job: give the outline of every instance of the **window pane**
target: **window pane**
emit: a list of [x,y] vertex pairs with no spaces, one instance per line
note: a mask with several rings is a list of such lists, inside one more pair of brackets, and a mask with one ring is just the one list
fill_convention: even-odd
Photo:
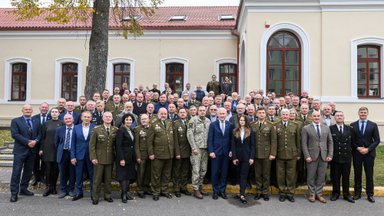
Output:
[[268,75],[268,79],[272,81],[275,80],[282,80],[282,67],[280,66],[269,66],[268,69],[269,71]]
[[273,50],[269,51],[268,60],[269,60],[269,64],[280,65],[282,64],[282,51],[271,51]]
[[285,63],[288,65],[298,65],[299,63],[299,51],[286,51],[285,54]]
[[268,47],[268,48],[272,49],[273,48],[280,48],[281,46],[278,40],[278,38],[274,37],[270,40]]
[[368,49],[368,58],[378,58],[378,54],[379,52],[378,48],[374,48],[370,47]]
[[285,79],[288,80],[299,80],[299,66],[286,66],[285,69]]
[[358,48],[358,58],[366,58],[366,48],[365,47],[362,47]]
[[283,94],[282,89],[282,82],[280,81],[273,81],[272,83],[272,81],[268,83],[268,92],[274,92],[278,95],[282,95]]
[[370,73],[378,73],[379,71],[379,63],[377,62],[371,62],[369,63]]
[[365,96],[366,94],[366,86],[364,85],[358,85],[358,96]]
[[369,78],[370,76],[369,81],[369,83],[372,84],[378,85],[380,81],[379,79],[380,79],[379,73],[370,73]]
[[379,86],[377,85],[370,85],[369,88],[369,96],[379,96]]
[[297,95],[299,87],[298,85],[298,81],[285,81],[285,92],[283,93],[287,94],[288,92],[292,92],[296,94]]
[[298,48],[299,46],[295,38],[291,35],[287,33],[285,33],[284,36],[284,47],[289,48]]

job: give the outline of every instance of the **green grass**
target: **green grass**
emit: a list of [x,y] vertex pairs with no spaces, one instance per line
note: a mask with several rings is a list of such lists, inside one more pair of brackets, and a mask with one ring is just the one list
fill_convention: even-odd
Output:
[[5,142],[13,141],[13,140],[11,136],[10,130],[0,130],[0,146],[3,146],[4,145],[4,141]]

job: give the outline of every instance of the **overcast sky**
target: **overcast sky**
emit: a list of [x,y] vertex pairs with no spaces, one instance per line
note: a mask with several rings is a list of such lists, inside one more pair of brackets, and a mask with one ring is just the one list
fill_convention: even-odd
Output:
[[[160,6],[236,6],[239,4],[240,0],[164,0],[164,3]],[[5,8],[11,7],[10,0],[0,0],[0,7],[3,8],[7,7]],[[43,0],[48,2],[51,0]]]

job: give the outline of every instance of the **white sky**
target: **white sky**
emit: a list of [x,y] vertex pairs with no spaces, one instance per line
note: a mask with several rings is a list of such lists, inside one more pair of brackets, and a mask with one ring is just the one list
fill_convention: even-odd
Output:
[[[238,6],[240,1],[241,0],[164,0],[163,4],[160,6]],[[0,8],[7,8],[11,7],[10,0],[0,0]],[[43,0],[48,2],[51,0]]]

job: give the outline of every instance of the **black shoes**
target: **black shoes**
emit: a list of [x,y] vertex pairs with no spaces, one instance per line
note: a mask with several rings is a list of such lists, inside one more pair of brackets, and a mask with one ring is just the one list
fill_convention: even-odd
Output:
[[72,200],[72,201],[76,201],[84,197],[82,196],[84,195],[77,195],[73,197]]
[[94,205],[98,205],[98,202],[100,201],[96,200],[92,200],[92,204]]
[[34,193],[28,190],[23,190],[22,191],[21,190],[19,194],[21,195],[28,196],[34,196]]
[[126,192],[122,192],[121,195],[121,200],[123,203],[127,203],[127,193]]
[[279,201],[282,202],[284,202],[286,198],[286,196],[284,195],[280,195],[279,197]]
[[214,192],[212,196],[213,199],[216,200],[218,199],[218,194]]
[[330,198],[331,201],[337,201],[335,200],[339,199],[339,195],[337,194],[332,194]]
[[258,193],[254,196],[254,200],[259,200],[262,196],[262,195]]
[[180,190],[180,193],[182,193],[188,196],[191,196],[193,194],[191,193],[186,189],[184,190]]
[[175,196],[179,198],[180,196],[181,198],[181,193],[179,192],[175,192]]
[[353,200],[357,200],[361,199],[361,195],[358,194],[353,196]]
[[288,195],[285,197],[289,200],[287,201],[294,202],[295,202],[295,200],[293,196],[294,195]]
[[375,203],[375,200],[373,196],[367,196],[368,201],[372,203]]
[[159,200],[159,196],[155,195],[154,194],[153,199],[154,201],[158,201]]
[[261,195],[263,196],[263,200],[265,201],[269,201],[269,196],[270,195],[266,194]]
[[44,192],[43,195],[45,197],[50,195],[51,193],[51,189],[48,187],[47,187]]
[[127,200],[134,200],[134,198],[129,194],[131,193],[127,192],[126,197]]
[[220,192],[222,193],[217,194],[224,199],[228,199],[228,198],[225,192]]
[[18,199],[17,195],[14,196],[13,194],[10,199],[10,202],[17,202],[18,200]]
[[[350,196],[344,196],[343,199],[351,203],[355,203],[355,200]],[[332,199],[331,198],[331,200],[332,200]]]
[[165,193],[161,193],[160,195],[165,197],[169,199],[173,198],[172,197],[172,195],[170,193],[166,192]]
[[104,198],[104,200],[110,203],[114,202],[113,201],[113,199],[111,198]]
[[145,198],[145,194],[141,192],[136,194],[138,195],[137,196],[140,198],[144,199]]
[[240,200],[243,204],[247,204],[247,201],[244,195],[240,195],[239,200],[240,198]]

